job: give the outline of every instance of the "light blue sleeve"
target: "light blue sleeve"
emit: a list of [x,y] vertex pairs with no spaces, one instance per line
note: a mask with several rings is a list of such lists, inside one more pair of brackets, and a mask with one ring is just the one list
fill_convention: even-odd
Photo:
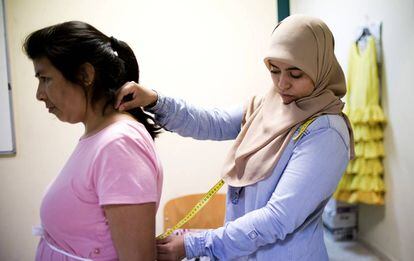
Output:
[[201,140],[226,140],[235,139],[240,131],[243,113],[242,107],[227,110],[217,109],[202,109],[188,103],[180,99],[164,96],[162,94],[158,94],[158,100],[155,106],[148,110],[155,114],[155,120],[164,128],[170,131],[175,132],[184,137],[190,137]]
[[286,236],[292,233],[306,221],[334,191],[349,161],[348,149],[339,133],[334,128],[323,128],[310,133],[299,140],[274,192],[265,207],[252,211],[237,219],[226,223],[224,227],[195,234],[189,234],[185,236],[185,246],[188,259],[198,256],[208,256],[213,260],[231,260],[238,257],[246,256],[255,252],[262,246],[274,243],[278,240],[284,240]]

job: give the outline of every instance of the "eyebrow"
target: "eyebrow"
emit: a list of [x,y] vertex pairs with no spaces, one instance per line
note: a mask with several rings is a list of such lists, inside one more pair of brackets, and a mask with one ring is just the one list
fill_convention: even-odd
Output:
[[[298,70],[302,71],[302,70],[296,67],[290,67],[286,69],[287,71]],[[269,64],[274,67],[275,67],[280,70],[281,69],[277,66],[271,63]]]

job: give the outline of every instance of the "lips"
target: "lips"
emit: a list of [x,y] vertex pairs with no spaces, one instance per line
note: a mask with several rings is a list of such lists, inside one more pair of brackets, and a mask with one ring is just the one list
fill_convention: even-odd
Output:
[[50,114],[54,109],[55,107],[51,105],[47,105],[46,107],[48,110]]
[[284,94],[279,94],[284,98],[293,98],[293,96],[292,95]]

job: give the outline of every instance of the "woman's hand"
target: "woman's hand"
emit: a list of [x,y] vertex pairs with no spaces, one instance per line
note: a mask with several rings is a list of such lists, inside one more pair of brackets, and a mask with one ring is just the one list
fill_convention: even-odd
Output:
[[[132,81],[124,84],[119,90],[117,94],[115,105],[115,109],[117,109],[120,111],[125,111],[139,107],[144,107],[151,104],[157,102],[158,96],[156,92]],[[127,100],[124,99],[127,97]]]
[[166,238],[165,239],[157,240],[156,244],[157,250],[157,260],[160,261],[174,261],[181,260],[186,256],[184,244],[184,236],[182,235],[177,236],[173,235]]

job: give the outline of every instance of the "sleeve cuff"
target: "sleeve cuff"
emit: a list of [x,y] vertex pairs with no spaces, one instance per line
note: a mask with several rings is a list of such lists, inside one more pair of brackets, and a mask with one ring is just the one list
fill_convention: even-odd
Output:
[[143,108],[147,111],[152,112],[150,113],[155,113],[162,108],[164,103],[165,97],[165,96],[158,92],[154,90],[157,94],[157,99],[155,103],[148,105],[145,107]]
[[205,252],[206,246],[205,248],[206,242],[206,237],[208,232],[209,234],[209,230],[205,231],[196,233],[189,233],[184,235],[184,243],[186,254],[186,258],[189,259],[202,256],[207,256],[207,253]]
[[170,115],[173,110],[174,106],[174,102],[172,98],[165,96],[161,93],[157,92],[158,96],[157,102],[156,102],[154,106],[147,109],[145,109],[149,112],[154,114],[154,118],[157,124],[161,125],[164,129],[168,130],[168,129],[165,125],[167,124],[169,115]]

